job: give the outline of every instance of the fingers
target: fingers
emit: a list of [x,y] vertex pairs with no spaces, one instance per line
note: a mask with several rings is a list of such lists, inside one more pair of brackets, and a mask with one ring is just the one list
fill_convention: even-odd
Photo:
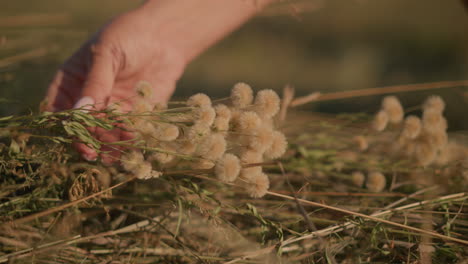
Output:
[[87,78],[82,89],[81,98],[89,97],[86,102],[90,102],[93,100],[95,109],[102,109],[106,107],[114,84],[117,69],[114,67],[118,58],[112,52],[106,45],[92,45],[90,49],[92,54],[91,59],[91,63]]
[[53,80],[49,86],[46,97],[47,99],[47,110],[54,112],[58,111],[72,108],[73,104],[77,99],[80,94],[80,89],[82,82],[73,76],[60,69],[55,75]]

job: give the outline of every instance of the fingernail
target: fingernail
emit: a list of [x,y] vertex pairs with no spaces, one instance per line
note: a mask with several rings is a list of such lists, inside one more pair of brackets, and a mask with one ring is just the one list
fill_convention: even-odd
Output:
[[95,161],[97,160],[97,156],[90,154],[83,154],[82,156],[85,160],[90,161]]
[[86,97],[83,97],[76,102],[73,108],[76,109],[81,109],[85,111],[88,111],[92,109],[95,102],[94,99],[88,96],[84,96]]

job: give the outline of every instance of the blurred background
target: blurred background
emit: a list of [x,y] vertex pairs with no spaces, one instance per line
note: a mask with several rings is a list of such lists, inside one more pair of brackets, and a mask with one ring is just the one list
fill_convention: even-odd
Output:
[[[188,67],[178,85],[175,97],[183,97],[198,92],[204,92],[216,97],[225,97],[234,83],[241,81],[249,83],[256,89],[270,88],[279,91],[287,84],[294,85],[297,95],[304,95],[317,90],[323,93],[395,85],[468,79],[468,15],[460,1],[430,0],[348,0],[304,0],[284,2],[270,8],[203,54]],[[0,106],[0,114],[21,113],[31,110],[36,111],[50,81],[59,65],[69,56],[94,32],[110,18],[138,5],[138,1],[123,0],[77,1],[50,0],[32,1],[20,0],[14,1],[0,0]],[[467,100],[465,87],[397,94],[406,108],[420,104],[428,94],[439,94],[446,100],[450,130],[467,130],[468,125],[466,121]],[[352,112],[374,112],[379,106],[382,96],[371,96],[309,104],[302,109],[331,113]]]

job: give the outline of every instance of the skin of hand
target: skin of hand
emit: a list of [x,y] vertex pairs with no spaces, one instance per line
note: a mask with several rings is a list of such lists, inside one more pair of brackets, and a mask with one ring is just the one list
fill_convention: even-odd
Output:
[[[177,82],[189,62],[204,50],[239,26],[271,1],[231,0],[227,1],[211,0],[194,1],[190,0],[149,0],[140,7],[117,17],[105,26],[86,43],[61,66],[48,89],[47,98],[49,111],[59,111],[74,108],[92,108],[100,110],[117,101],[123,110],[128,112],[132,107],[130,99],[136,96],[135,85],[141,81],[149,82],[154,90],[153,103],[168,101],[174,90]],[[131,133],[120,128],[109,131],[100,128],[90,127],[89,131],[101,142],[111,142],[132,139]],[[104,163],[111,163],[120,156],[121,149],[104,145],[101,150],[101,158]],[[75,147],[85,160],[97,160],[98,153],[84,144],[76,143]]]

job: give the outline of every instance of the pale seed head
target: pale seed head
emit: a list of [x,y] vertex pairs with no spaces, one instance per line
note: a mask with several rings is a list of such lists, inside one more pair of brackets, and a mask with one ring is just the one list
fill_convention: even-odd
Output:
[[378,172],[370,172],[367,178],[366,187],[369,191],[374,192],[380,192],[384,190],[386,185],[386,179],[384,175],[382,173]]
[[222,158],[217,161],[215,167],[215,174],[219,180],[226,182],[233,182],[238,176],[240,172],[241,168],[240,160],[234,155],[229,153],[225,153]]
[[388,115],[389,121],[392,123],[398,123],[402,121],[404,116],[404,111],[402,106],[398,98],[394,96],[387,96],[383,99],[382,104],[382,110],[384,110]]
[[423,105],[423,109],[424,111],[431,110],[438,112],[442,114],[445,108],[445,103],[441,97],[439,96],[433,96],[435,95],[428,97],[425,101]]
[[282,133],[278,131],[273,131],[272,136],[272,143],[270,147],[265,151],[264,156],[268,159],[276,159],[281,157],[285,152],[287,148],[288,144],[286,138],[283,133]]
[[212,103],[211,104],[211,100],[206,94],[200,93],[199,93],[190,97],[187,101],[187,105],[193,107],[211,107]]
[[251,104],[253,100],[253,93],[252,88],[247,84],[242,82],[240,83],[235,84],[231,91],[231,96],[230,96],[233,106],[239,108],[243,108]]
[[271,118],[275,116],[278,112],[280,108],[280,99],[277,93],[270,89],[266,89],[268,90],[262,90],[258,92],[255,98],[254,104],[255,106],[255,110],[260,117],[265,118]]
[[382,110],[380,110],[374,117],[373,124],[372,122],[373,129],[379,132],[383,131],[386,127],[388,123],[389,119],[389,117],[386,111]]

